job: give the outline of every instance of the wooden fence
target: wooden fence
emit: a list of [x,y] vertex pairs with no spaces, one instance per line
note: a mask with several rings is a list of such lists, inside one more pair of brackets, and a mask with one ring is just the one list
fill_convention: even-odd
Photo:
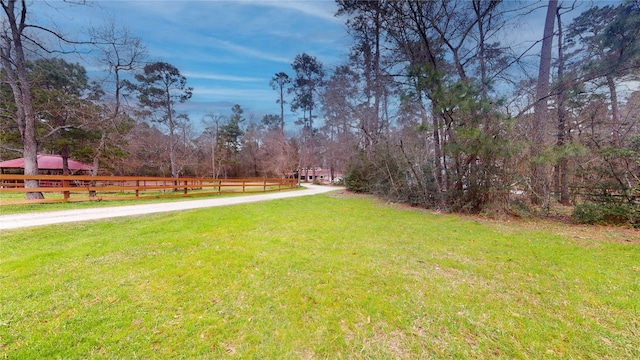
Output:
[[[0,174],[0,205],[27,203],[39,203],[77,201],[118,200],[202,195],[211,194],[263,192],[277,191],[295,188],[297,184],[297,179],[265,178],[240,179],[186,178],[130,177],[106,176],[43,175],[24,175]],[[26,200],[26,192],[40,192],[44,194],[45,199],[33,200]],[[25,180],[38,180],[40,186],[33,188],[24,188]]]
[[640,204],[640,188],[626,188],[618,186],[595,186],[591,187],[581,186],[573,186],[569,188],[573,203],[591,202],[600,203],[627,203]]

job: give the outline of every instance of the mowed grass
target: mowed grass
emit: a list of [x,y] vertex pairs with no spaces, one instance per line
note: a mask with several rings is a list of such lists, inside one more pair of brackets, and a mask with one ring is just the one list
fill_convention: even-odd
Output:
[[[25,200],[25,194],[0,194],[0,215],[5,215],[23,213],[30,213],[50,211],[70,210],[103,207],[122,206],[158,203],[221,198],[264,194],[264,192],[249,192],[243,193],[240,191],[236,192],[210,193],[203,194],[197,191],[191,191],[188,196],[173,195],[163,196],[171,193],[164,193],[158,192],[156,197],[147,195],[138,199],[129,199],[130,194],[121,194],[123,199],[118,199],[117,193],[105,200],[98,196],[99,200],[83,201],[73,201],[63,202],[13,204],[9,201],[18,200]],[[45,199],[62,199],[62,194],[55,193],[45,195]],[[292,189],[283,189],[282,192],[300,190],[297,188]],[[268,190],[275,191],[273,188]]]
[[14,359],[47,358],[175,359],[184,358],[330,359],[569,358],[640,359],[640,234],[626,232],[611,241],[593,238],[582,227],[580,236],[572,235],[571,227],[551,227],[543,231],[525,224],[493,222],[402,208],[359,196],[333,194],[96,222],[7,231],[0,235],[0,357]]

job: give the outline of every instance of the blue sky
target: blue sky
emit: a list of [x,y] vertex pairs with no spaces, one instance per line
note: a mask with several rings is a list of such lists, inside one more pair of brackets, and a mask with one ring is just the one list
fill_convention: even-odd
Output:
[[[233,104],[240,104],[245,111],[244,116],[258,122],[264,114],[279,114],[278,94],[268,84],[275,73],[283,71],[293,76],[291,65],[296,55],[305,52],[318,58],[329,70],[345,61],[351,44],[343,19],[334,16],[337,8],[334,0],[86,0],[85,5],[77,5],[84,0],[32,0],[30,7],[32,23],[56,28],[70,38],[86,39],[87,29],[92,25],[98,27],[109,21],[126,27],[148,45],[148,62],[163,61],[176,66],[187,79],[194,92],[192,99],[180,107],[181,111],[188,114],[195,127],[201,127],[203,116],[208,113],[228,115]],[[532,13],[523,21],[513,24],[514,28],[504,39],[505,43],[518,44],[523,50],[542,37],[546,0],[505,3],[514,6],[528,5]],[[96,79],[103,76],[91,53],[67,59],[82,63]],[[565,23],[589,6],[596,4],[601,6],[619,2],[610,0],[580,0],[566,4],[575,4],[579,7],[565,18]],[[531,72],[537,71],[538,48],[534,47],[529,53],[532,62]],[[293,129],[292,123],[298,116],[290,113],[288,105],[285,109],[285,119],[288,128]]]
[[[194,125],[199,124],[204,114],[209,113],[228,115],[232,106],[237,103],[244,107],[246,118],[253,114],[257,122],[267,113],[279,114],[280,108],[276,101],[278,95],[268,84],[275,73],[283,71],[292,76],[291,64],[297,54],[305,52],[316,57],[329,69],[346,59],[350,42],[343,20],[334,17],[337,7],[333,0],[288,1],[237,0],[233,1],[207,0],[194,1],[126,0],[90,1],[84,6],[57,1],[41,2],[37,0],[32,3],[32,22],[47,24],[52,22],[69,37],[82,38],[90,26],[101,26],[107,19],[126,27],[145,42],[148,48],[148,61],[164,61],[176,66],[187,79],[188,85],[194,88],[193,98],[181,107],[182,111],[188,113]],[[89,54],[75,60],[84,64],[91,76],[100,76],[97,66]],[[294,115],[285,113],[286,122],[291,123]]]

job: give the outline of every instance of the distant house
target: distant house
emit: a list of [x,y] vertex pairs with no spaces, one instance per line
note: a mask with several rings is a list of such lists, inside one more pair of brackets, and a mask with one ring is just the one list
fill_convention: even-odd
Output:
[[[63,161],[61,155],[37,155],[37,160],[39,172],[41,174],[60,175],[63,171]],[[0,162],[0,172],[4,173],[13,172],[24,173],[24,158],[14,159]],[[91,171],[93,167],[89,165],[68,158],[68,165],[69,169],[72,174],[85,174]]]
[[330,169],[316,168],[315,173],[315,179],[313,178],[313,169],[300,169],[300,182],[317,182],[325,184],[331,184],[341,180],[343,176],[341,172],[334,170],[333,173],[333,178]]

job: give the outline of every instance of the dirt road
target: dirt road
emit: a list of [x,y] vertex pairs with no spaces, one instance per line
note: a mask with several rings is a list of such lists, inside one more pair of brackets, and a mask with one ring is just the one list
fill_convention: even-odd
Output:
[[310,185],[306,184],[304,189],[295,191],[277,192],[226,198],[220,198],[149,204],[82,209],[7,215],[0,216],[0,230],[12,229],[53,224],[102,219],[127,216],[148,214],[193,209],[240,204],[254,202],[319,194],[344,189],[337,187]]

